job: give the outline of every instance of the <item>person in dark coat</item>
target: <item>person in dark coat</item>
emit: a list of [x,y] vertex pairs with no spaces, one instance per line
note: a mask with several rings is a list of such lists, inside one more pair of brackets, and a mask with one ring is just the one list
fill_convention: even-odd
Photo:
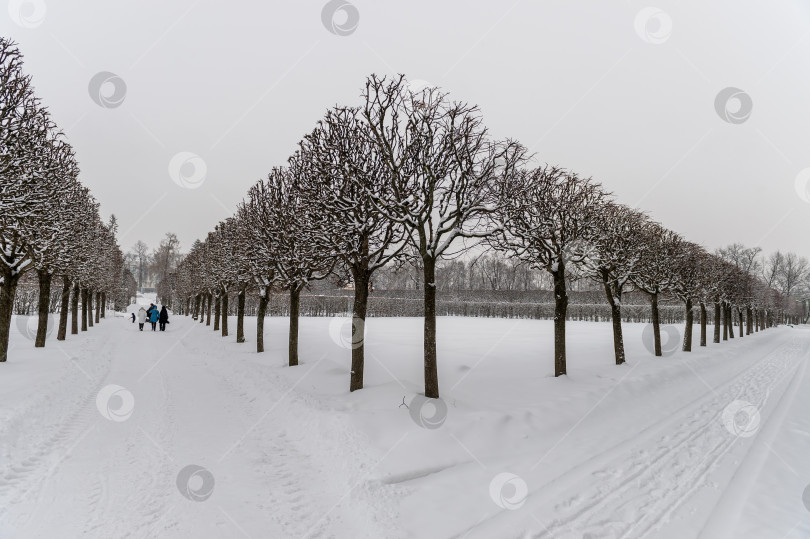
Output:
[[164,305],[160,311],[159,315],[159,319],[160,331],[165,331],[166,324],[168,323],[168,312],[166,306]]
[[136,315],[133,311],[132,316],[132,323],[135,323],[136,317]]

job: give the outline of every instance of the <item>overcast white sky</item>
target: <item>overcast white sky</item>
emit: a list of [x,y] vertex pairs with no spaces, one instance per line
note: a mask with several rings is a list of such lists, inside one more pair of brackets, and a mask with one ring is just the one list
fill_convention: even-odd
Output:
[[[801,173],[810,163],[810,3],[798,1],[610,1],[354,1],[334,19],[339,28],[353,25],[346,12],[355,8],[360,22],[337,36],[322,23],[325,1],[103,0],[9,0],[8,12],[0,14],[2,32],[19,42],[38,91],[78,152],[83,180],[102,204],[102,214],[119,216],[122,247],[126,250],[139,238],[154,247],[167,230],[177,232],[184,249],[231,213],[250,185],[286,159],[299,140],[331,104],[356,104],[366,75],[399,72],[446,88],[454,97],[479,104],[494,136],[520,139],[542,161],[565,166],[601,181],[620,201],[644,209],[660,222],[711,249],[734,241],[809,254],[810,202]],[[127,84],[123,102],[109,109],[91,100],[88,86],[95,74],[111,71]],[[729,86],[743,90],[754,106],[742,123],[725,122],[714,108],[717,94]],[[205,165],[205,176],[193,190],[172,181],[168,163],[181,151],[196,154]],[[733,114],[740,102],[732,99],[727,109]],[[195,170],[191,162],[180,169],[187,175]],[[109,97],[113,85],[106,84],[101,95]]]

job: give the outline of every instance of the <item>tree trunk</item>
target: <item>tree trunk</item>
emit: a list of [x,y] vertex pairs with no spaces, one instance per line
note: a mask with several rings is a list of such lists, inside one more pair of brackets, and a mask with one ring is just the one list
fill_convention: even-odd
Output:
[[737,310],[738,314],[739,332],[739,337],[742,338],[743,336],[744,329],[743,324],[743,313],[742,308],[738,307]]
[[654,355],[658,357],[662,356],[660,332],[660,322],[658,302],[658,293],[650,294],[651,304],[651,314],[654,338]]
[[351,358],[350,392],[363,388],[364,374],[364,346],[365,324],[369,291],[369,278],[366,268],[355,270],[353,275],[355,288],[352,315]]
[[723,341],[727,341],[728,339],[728,322],[727,309],[725,303],[724,303],[722,307],[723,327]]
[[102,292],[100,297],[101,299],[100,317],[105,319],[105,316],[107,308],[107,301],[106,292]]
[[214,317],[214,324],[213,331],[220,331],[221,313],[221,298],[220,294],[215,296]]
[[245,290],[246,286],[243,285],[240,289],[237,298],[237,328],[236,343],[245,343],[244,328],[245,295],[246,296]]
[[52,275],[51,273],[43,270],[37,270],[39,283],[38,314],[38,322],[37,331],[35,339],[35,347],[45,347],[48,325],[48,317],[50,309],[50,302]]
[[264,324],[267,308],[269,301],[269,294],[267,290],[264,290],[260,297],[257,312],[257,353],[261,353],[264,352],[264,344],[263,340],[264,330]]
[[565,327],[567,313],[568,299],[565,278],[565,269],[562,261],[560,260],[556,271],[551,272],[554,284],[555,304],[554,333],[555,377],[567,375]]
[[102,310],[101,299],[101,293],[96,291],[95,296],[95,323],[98,324],[100,320],[100,311]]
[[715,298],[714,305],[714,318],[713,322],[714,336],[713,343],[720,343],[721,316],[721,309],[720,302]]
[[290,290],[289,332],[289,338],[288,347],[289,359],[288,363],[290,367],[298,365],[298,348],[299,316],[300,290],[294,285]]
[[184,315],[187,316],[189,316],[190,311],[191,307],[191,297],[187,297],[186,299]]
[[81,331],[88,331],[88,288],[82,288],[81,292],[82,310],[81,314],[82,318],[81,323]]
[[70,281],[67,276],[63,276],[63,283],[60,307],[60,316],[57,336],[57,340],[64,341],[66,337],[68,317],[70,298]]
[[692,344],[693,316],[693,303],[691,298],[688,298],[685,302],[685,306],[686,310],[685,315],[685,327],[682,351],[687,352],[691,352]]
[[78,282],[73,285],[71,300],[71,334],[78,334],[79,332],[78,316],[79,316],[78,308],[80,292],[80,288]]
[[93,304],[94,293],[92,290],[88,290],[88,327],[94,327],[93,315],[94,317],[93,309],[94,305]]
[[222,295],[221,304],[221,335],[224,337],[228,336],[228,312],[229,308],[228,306],[229,300],[228,296],[227,291],[223,291]]
[[746,335],[751,335],[753,332],[753,326],[752,309],[749,305],[746,308]]
[[425,396],[429,398],[439,398],[439,391],[436,338],[436,294],[435,271],[435,260],[423,257],[424,297],[424,327],[423,340]]
[[[206,293],[201,295],[201,302],[200,321],[199,319],[200,324],[204,324],[206,319],[206,304],[207,302],[210,309],[210,295]],[[209,322],[210,324],[210,319]]]
[[609,276],[606,271],[602,271],[601,274],[606,295],[611,308],[612,325],[613,333],[614,351],[616,366],[625,363],[625,355],[623,343],[623,337],[621,321],[621,292],[617,291],[614,299],[614,290],[611,285]]
[[11,322],[14,300],[18,281],[21,274],[13,274],[11,270],[7,268],[3,268],[2,275],[3,281],[0,285],[0,362],[6,362],[8,353]]
[[730,303],[726,306],[727,312],[727,320],[729,340],[734,338],[734,324],[733,309]]
[[211,324],[212,304],[213,296],[212,292],[207,294],[206,321],[206,326],[210,326]]
[[700,305],[700,321],[701,329],[700,342],[700,346],[704,347],[707,346],[707,312],[705,302],[701,300]]

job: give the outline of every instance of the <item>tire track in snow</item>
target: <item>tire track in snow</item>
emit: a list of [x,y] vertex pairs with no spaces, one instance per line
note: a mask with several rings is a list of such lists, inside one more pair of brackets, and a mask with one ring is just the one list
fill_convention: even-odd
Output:
[[[133,351],[141,351],[145,342],[140,334],[130,333],[128,338],[115,330],[121,328],[101,326],[99,334],[108,337],[102,348],[94,350],[94,357],[113,359],[104,363],[105,369],[83,404],[76,410],[80,420],[68,422],[68,428],[91,424],[87,436],[64,461],[39,485],[40,497],[34,502],[29,521],[33,521],[30,530],[57,529],[68,514],[78,515],[69,521],[72,525],[62,531],[66,534],[93,537],[145,537],[150,535],[145,528],[154,524],[165,512],[166,499],[172,492],[174,474],[165,456],[145,438],[142,424],[160,440],[170,440],[172,432],[166,380],[159,368],[145,385],[138,387],[134,380],[142,370],[132,361]],[[136,395],[135,415],[123,422],[110,422],[100,415],[95,402],[99,389],[111,383],[121,384]],[[62,444],[73,444],[74,435],[67,435]],[[160,342],[154,341],[152,346],[159,346]]]
[[[225,461],[240,458],[249,462],[257,481],[266,486],[268,501],[258,500],[253,511],[276,523],[286,537],[342,537],[381,536],[369,531],[375,529],[392,531],[385,523],[391,518],[390,511],[369,516],[382,498],[374,499],[369,493],[373,485],[359,484],[348,497],[342,498],[362,473],[352,469],[355,461],[373,463],[366,446],[354,429],[337,414],[326,419],[329,409],[312,396],[290,390],[290,381],[279,376],[274,367],[258,361],[256,356],[235,359],[228,351],[231,346],[245,347],[251,344],[235,345],[232,340],[221,340],[213,351],[210,342],[191,339],[185,345],[195,356],[211,358],[204,365],[220,383],[224,394],[231,395],[225,402],[233,414],[251,418],[250,422],[258,421],[255,428],[225,457]],[[317,363],[305,362],[296,368],[303,377]],[[361,525],[351,535],[341,530],[353,529],[354,519],[361,519]],[[274,408],[267,415],[268,407],[261,403],[264,396]],[[278,362],[269,352],[257,357]],[[327,443],[332,449],[323,450]]]
[[[24,527],[32,521],[39,503],[29,504],[29,499],[33,494],[40,502],[44,488],[76,446],[83,440],[99,416],[94,402],[110,371],[110,360],[105,361],[93,363],[92,375],[97,379],[91,381],[74,369],[69,377],[57,379],[55,383],[39,390],[43,397],[16,415],[15,419],[8,424],[4,430],[18,428],[27,434],[24,442],[17,443],[20,453],[8,456],[11,460],[6,466],[7,470],[0,486],[0,522],[10,516],[11,508],[16,506],[24,512],[13,519],[16,527]],[[87,339],[79,350],[85,353],[90,349],[94,353],[101,352],[95,357],[110,358],[111,339],[107,335],[100,350],[95,350],[94,339]],[[24,429],[22,425],[31,419],[47,425],[58,425],[55,432],[48,437],[42,439],[40,429],[45,427],[34,428],[29,423]]]
[[[806,345],[795,338],[781,346],[722,386],[690,403],[633,439],[599,455],[590,461],[600,463],[589,475],[598,481],[567,481],[564,475],[545,485],[558,493],[560,488],[576,492],[554,507],[554,513],[560,516],[546,524],[546,530],[532,537],[567,537],[575,529],[574,537],[643,537],[660,528],[689,496],[706,483],[711,472],[738,440],[723,427],[720,417],[724,408],[735,399],[746,400],[761,408],[767,403],[772,391],[780,386],[795,370]],[[581,471],[572,475],[580,476]]]
[[[298,448],[298,442],[288,435],[286,425],[277,419],[287,414],[295,414],[297,427],[306,430],[317,427],[317,422],[307,411],[307,405],[299,402],[291,406],[289,402],[282,401],[274,411],[262,420],[261,424],[234,451],[249,459],[255,474],[268,486],[268,496],[270,503],[262,503],[260,509],[283,530],[285,537],[335,537],[328,531],[336,526],[335,521],[336,515],[324,515],[325,510],[318,501],[311,498],[311,485],[322,484],[326,473],[312,457]],[[257,377],[243,374],[235,369],[230,372],[218,372],[224,387],[232,394],[249,400],[260,391],[268,392],[269,387],[257,383]],[[298,398],[290,392],[285,398],[295,402]],[[309,528],[321,519],[313,530]],[[283,391],[277,390],[276,394],[281,395]],[[244,414],[245,410],[240,407],[239,411]]]
[[720,539],[731,537],[734,532],[733,524],[737,522],[745,504],[764,465],[772,449],[773,443],[784,422],[786,416],[792,406],[807,370],[808,355],[804,355],[787,389],[769,416],[769,420],[754,439],[754,445],[738,468],[734,476],[729,482],[723,494],[713,509],[709,518],[701,530],[700,539]]
[[[158,367],[152,370],[148,383],[143,383],[138,387],[141,400],[148,399],[154,415],[150,416],[151,421],[129,433],[125,453],[127,461],[110,461],[107,466],[111,473],[127,471],[128,481],[132,486],[126,499],[121,505],[128,508],[137,517],[130,522],[137,522],[137,528],[120,531],[122,537],[145,537],[153,526],[162,519],[168,510],[169,497],[176,492],[172,489],[175,472],[172,457],[166,452],[167,448],[155,444],[155,438],[170,446],[173,434],[176,430],[173,405],[167,379],[162,369]],[[109,517],[114,519],[116,514],[120,514],[120,507],[113,507],[114,514]],[[159,377],[159,383],[152,382],[155,376]],[[147,398],[145,392],[151,387]]]

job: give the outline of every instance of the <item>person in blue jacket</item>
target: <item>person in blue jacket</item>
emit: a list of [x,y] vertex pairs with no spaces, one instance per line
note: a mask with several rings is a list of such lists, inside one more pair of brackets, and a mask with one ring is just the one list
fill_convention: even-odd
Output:
[[152,327],[152,331],[156,331],[156,325],[159,319],[159,312],[157,308],[153,308],[155,309],[152,309],[149,316],[149,320],[151,323]]

